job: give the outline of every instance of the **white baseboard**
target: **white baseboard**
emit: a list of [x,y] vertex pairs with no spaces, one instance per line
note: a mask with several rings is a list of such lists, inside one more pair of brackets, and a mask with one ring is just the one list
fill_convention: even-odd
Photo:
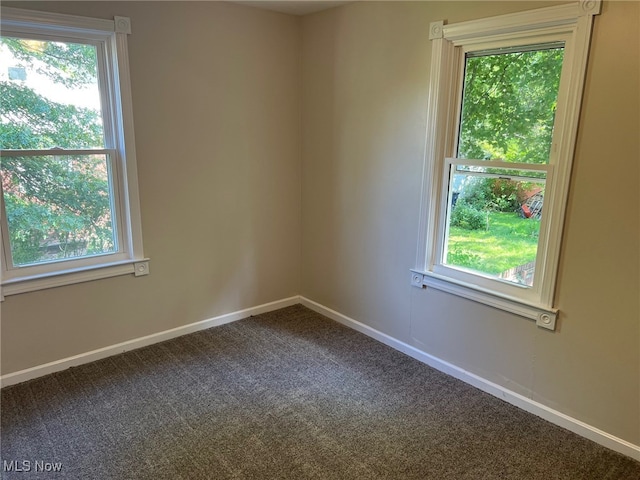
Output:
[[295,296],[245,309],[160,332],[73,356],[30,368],[0,376],[0,388],[29,380],[72,367],[87,363],[132,350],[198,331],[243,319],[253,315],[257,315],[289,306],[300,303],[300,296]]
[[562,413],[465,370],[457,366],[422,351],[414,347],[309,299],[300,296],[300,303],[309,308],[344,325],[375,339],[432,367],[467,383],[526,411],[610,449],[640,461],[640,447]]
[[375,339],[432,367],[533,414],[606,447],[640,461],[640,447],[548,407],[427,353],[300,295],[241,310],[117,344],[12,373],[0,377],[0,387],[5,387],[69,368],[146,346],[197,331],[221,325],[300,303],[313,310],[344,325]]

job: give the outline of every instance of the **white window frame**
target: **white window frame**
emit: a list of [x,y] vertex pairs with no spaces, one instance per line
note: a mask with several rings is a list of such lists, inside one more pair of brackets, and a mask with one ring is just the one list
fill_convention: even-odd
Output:
[[[584,0],[579,2],[449,25],[439,21],[429,25],[432,48],[425,159],[416,268],[412,269],[411,283],[418,288],[430,287],[470,299],[535,320],[538,326],[554,331],[558,312],[554,305],[554,296],[564,221],[592,26],[594,16],[600,13],[600,0]],[[545,208],[540,232],[534,286],[525,287],[443,264],[444,241],[447,219],[449,166],[453,161],[456,147],[464,71],[465,53],[506,47],[553,43],[564,42],[564,56],[549,164],[540,167],[546,171]]]
[[[126,17],[116,17],[112,20],[99,19],[2,7],[0,21],[2,35],[35,38],[56,41],[85,43],[95,45],[98,57],[98,70],[105,134],[105,148],[88,150],[56,150],[57,155],[90,154],[103,154],[110,158],[114,220],[118,248],[116,252],[108,254],[68,259],[21,267],[12,266],[7,222],[3,204],[0,211],[1,221],[0,236],[2,240],[0,297],[48,288],[132,273],[138,276],[148,274],[148,259],[144,257],[143,250],[134,136],[127,40],[127,36],[131,33],[130,19]],[[39,152],[4,150],[1,155],[35,154]]]

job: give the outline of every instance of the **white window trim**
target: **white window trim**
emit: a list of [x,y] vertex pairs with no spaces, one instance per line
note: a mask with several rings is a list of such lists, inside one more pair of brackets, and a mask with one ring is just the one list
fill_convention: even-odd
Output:
[[[93,40],[104,43],[108,61],[104,72],[107,78],[103,78],[111,100],[108,107],[112,125],[105,125],[105,129],[112,128],[115,145],[106,145],[105,151],[116,151],[114,164],[114,193],[117,212],[119,216],[118,227],[123,232],[118,232],[122,247],[118,254],[66,260],[50,263],[58,268],[30,269],[29,273],[21,275],[14,270],[8,276],[6,252],[2,252],[0,301],[5,296],[121,275],[132,274],[139,276],[149,274],[148,258],[143,255],[142,232],[138,187],[127,37],[131,32],[130,20],[126,17],[116,17],[112,20],[108,20],[3,7],[0,18],[3,36],[13,33],[55,36],[70,40]],[[0,235],[6,235],[3,228]]]
[[[601,9],[600,0],[583,0],[574,3],[448,25],[441,21],[430,24],[430,35],[432,50],[427,120],[426,144],[416,266],[411,272],[411,284],[417,287],[431,287],[514,313],[535,320],[538,326],[554,330],[558,311],[553,305],[561,242],[572,163],[574,153],[593,18]],[[524,289],[516,285],[497,289],[480,281],[477,275],[451,275],[437,262],[438,240],[443,231],[443,181],[445,158],[453,156],[461,85],[450,79],[462,79],[459,70],[465,51],[483,49],[518,42],[524,44],[541,43],[552,40],[565,40],[565,57],[559,94],[559,107],[556,114],[552,152],[547,186],[552,203],[549,209],[545,208],[548,219],[540,234],[541,255],[536,270],[537,283],[523,295]]]

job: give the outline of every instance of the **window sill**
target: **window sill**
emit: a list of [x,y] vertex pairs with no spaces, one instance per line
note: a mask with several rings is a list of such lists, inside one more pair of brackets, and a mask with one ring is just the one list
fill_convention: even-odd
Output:
[[149,259],[141,259],[139,260],[129,260],[96,265],[59,271],[43,274],[4,280],[2,283],[2,301],[4,296],[13,295],[62,286],[118,276],[132,274],[139,276],[147,275],[149,272]]
[[462,282],[431,272],[411,269],[411,284],[418,288],[430,287],[506,311],[516,314],[523,317],[535,320],[537,326],[551,330],[555,330],[558,309],[526,302],[520,299],[498,294],[475,285]]

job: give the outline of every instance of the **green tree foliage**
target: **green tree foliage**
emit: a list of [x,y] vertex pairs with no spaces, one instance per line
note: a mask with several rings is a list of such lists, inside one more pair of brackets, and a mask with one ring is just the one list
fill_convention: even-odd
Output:
[[490,55],[467,58],[458,157],[474,159],[485,159],[498,158],[511,162],[542,164],[548,163],[563,55],[562,48]]
[[[21,265],[40,261],[88,255],[110,251],[114,248],[111,218],[111,204],[107,162],[103,155],[68,156],[61,151],[60,155],[10,157],[5,155],[0,159],[3,190],[14,264]],[[0,149],[41,150],[56,148],[75,149],[102,148],[104,143],[101,113],[94,109],[54,101],[22,82],[10,80],[0,81]],[[61,85],[74,92],[79,92],[96,82],[96,50],[90,45],[0,37],[0,48],[10,52],[16,65],[2,65],[3,69],[12,66],[24,67],[45,77],[51,86]]]
[[79,149],[103,146],[101,119],[97,111],[72,105],[57,103],[49,100],[25,86],[9,81],[1,81],[0,86],[2,117],[0,124],[0,149],[37,149],[60,148]]

